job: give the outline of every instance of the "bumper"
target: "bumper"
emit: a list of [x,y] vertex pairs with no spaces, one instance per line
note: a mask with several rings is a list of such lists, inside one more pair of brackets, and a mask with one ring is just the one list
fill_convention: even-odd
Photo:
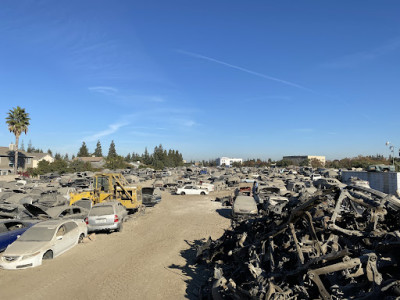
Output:
[[113,223],[115,224],[98,225],[88,225],[87,224],[88,232],[101,231],[115,230],[119,227],[119,223]]
[[33,257],[25,259],[22,260],[22,256],[17,259],[13,261],[4,261],[2,257],[0,260],[0,269],[10,270],[25,269],[27,268],[40,266],[42,263],[42,258],[43,254],[41,253]]

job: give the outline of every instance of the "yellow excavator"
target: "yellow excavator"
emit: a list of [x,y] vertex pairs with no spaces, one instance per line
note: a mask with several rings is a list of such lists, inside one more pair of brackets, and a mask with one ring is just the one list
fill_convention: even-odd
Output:
[[140,186],[136,187],[130,186],[124,177],[118,173],[98,173],[94,175],[93,188],[89,191],[85,191],[78,193],[70,193],[70,205],[71,205],[80,200],[85,199],[90,199],[94,205],[105,201],[116,200],[120,201],[122,205],[124,205],[127,210],[135,211],[141,209],[142,205],[142,191]]

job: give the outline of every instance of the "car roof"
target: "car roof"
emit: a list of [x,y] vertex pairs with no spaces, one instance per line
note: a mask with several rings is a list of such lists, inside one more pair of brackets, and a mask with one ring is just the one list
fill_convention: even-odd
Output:
[[35,227],[42,227],[55,228],[60,225],[65,223],[73,221],[74,220],[51,220],[47,221],[41,222],[35,225]]

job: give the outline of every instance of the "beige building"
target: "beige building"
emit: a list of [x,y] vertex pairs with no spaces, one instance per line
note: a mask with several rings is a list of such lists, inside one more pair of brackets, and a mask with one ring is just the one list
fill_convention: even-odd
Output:
[[29,154],[33,156],[33,168],[35,168],[37,167],[39,162],[44,160],[50,162],[48,163],[53,163],[55,159],[49,154],[47,153],[31,153]]
[[[0,175],[7,175],[12,173],[14,168],[15,154],[14,150],[16,145],[10,143],[9,147],[0,147]],[[18,171],[25,171],[29,168],[33,168],[33,158],[32,154],[24,151],[18,150]]]
[[303,161],[307,160],[311,161],[313,159],[319,160],[322,164],[324,166],[325,166],[326,160],[325,156],[317,156],[309,155],[305,155],[303,156],[285,156],[284,155],[283,160],[289,160],[293,162],[294,164],[298,165],[302,163]]

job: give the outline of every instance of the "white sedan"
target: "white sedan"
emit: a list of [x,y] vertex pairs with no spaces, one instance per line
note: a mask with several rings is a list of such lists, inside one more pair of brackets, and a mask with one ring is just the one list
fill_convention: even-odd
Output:
[[23,269],[31,267],[35,267],[41,265],[43,259],[51,259],[60,255],[70,249],[83,240],[87,233],[87,228],[86,223],[82,220],[51,220],[36,224],[29,229],[23,234],[13,243],[8,246],[1,257],[0,262],[0,268],[5,269]]
[[187,185],[189,186],[184,186],[183,188],[179,188],[176,190],[176,194],[185,195],[204,195],[209,194],[209,191],[206,189],[202,189],[198,188],[195,186]]

